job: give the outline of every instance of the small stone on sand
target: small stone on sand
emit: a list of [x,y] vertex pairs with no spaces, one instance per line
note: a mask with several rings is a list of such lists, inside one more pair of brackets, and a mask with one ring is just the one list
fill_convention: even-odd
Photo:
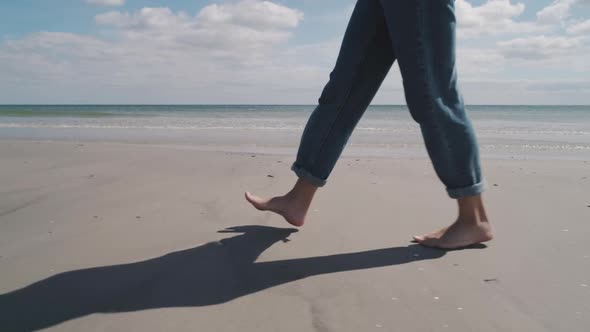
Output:
[[140,216],[136,216],[136,219],[140,219],[142,217]]
[[274,176],[269,174],[268,176],[267,174],[267,177],[272,178],[274,178]]

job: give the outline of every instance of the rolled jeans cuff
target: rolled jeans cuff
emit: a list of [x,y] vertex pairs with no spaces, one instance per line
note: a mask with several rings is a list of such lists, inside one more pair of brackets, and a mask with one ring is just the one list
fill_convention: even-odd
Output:
[[317,187],[322,187],[327,183],[327,179],[322,179],[311,174],[310,172],[294,163],[293,163],[290,170],[294,171],[297,176],[307,181],[313,185]]
[[485,181],[482,181],[478,183],[467,187],[457,188],[451,189],[447,188],[447,192],[450,197],[454,199],[457,199],[469,196],[472,196],[480,194],[485,190],[487,186]]

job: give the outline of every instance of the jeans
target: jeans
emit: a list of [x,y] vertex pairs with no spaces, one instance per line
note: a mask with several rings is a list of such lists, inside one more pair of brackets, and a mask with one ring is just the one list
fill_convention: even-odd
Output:
[[335,66],[314,110],[310,116],[302,135],[296,160],[291,167],[297,176],[318,187],[324,186],[352,133],[355,127],[372,100],[396,58],[402,75],[406,102],[413,119],[419,124],[426,148],[437,175],[446,187],[448,194],[452,199],[475,195],[484,191],[485,185],[481,171],[478,145],[472,125],[465,111],[462,97],[458,87],[455,60],[455,32],[456,20],[453,0],[358,0],[347,28]]

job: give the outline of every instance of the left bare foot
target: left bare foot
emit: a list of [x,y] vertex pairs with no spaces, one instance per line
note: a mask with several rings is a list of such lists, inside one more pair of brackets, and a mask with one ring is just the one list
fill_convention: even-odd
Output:
[[491,226],[487,221],[467,222],[459,220],[450,226],[429,234],[422,236],[415,236],[413,237],[415,241],[425,246],[446,249],[455,249],[467,247],[474,244],[490,241],[493,237]]
[[256,209],[263,211],[271,211],[280,215],[289,223],[294,226],[299,227],[303,226],[308,209],[311,201],[305,200],[299,200],[295,199],[289,195],[275,197],[270,199],[263,199],[246,191],[245,196],[246,200],[250,202]]
[[252,204],[257,209],[263,211],[271,211],[280,215],[290,224],[297,227],[301,227],[305,222],[306,215],[310,207],[314,195],[318,188],[305,180],[299,178],[294,187],[286,195],[274,197],[270,199],[265,199],[257,196],[249,192],[244,193],[246,200]]

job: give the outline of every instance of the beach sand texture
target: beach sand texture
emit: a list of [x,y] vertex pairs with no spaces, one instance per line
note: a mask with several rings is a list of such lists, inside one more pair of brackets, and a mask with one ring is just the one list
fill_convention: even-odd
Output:
[[449,252],[424,248],[409,242],[411,237],[449,223],[455,216],[455,206],[446,196],[426,158],[341,158],[327,186],[320,191],[310,210],[307,224],[296,232],[275,214],[254,210],[242,197],[246,189],[261,195],[284,193],[296,178],[289,168],[293,156],[263,154],[198,151],[189,147],[89,142],[45,142],[4,140],[0,142],[0,331],[26,331],[46,328],[53,331],[523,331],[587,331],[590,324],[590,167],[589,161],[482,160],[489,187],[485,196],[497,238],[485,246]]

